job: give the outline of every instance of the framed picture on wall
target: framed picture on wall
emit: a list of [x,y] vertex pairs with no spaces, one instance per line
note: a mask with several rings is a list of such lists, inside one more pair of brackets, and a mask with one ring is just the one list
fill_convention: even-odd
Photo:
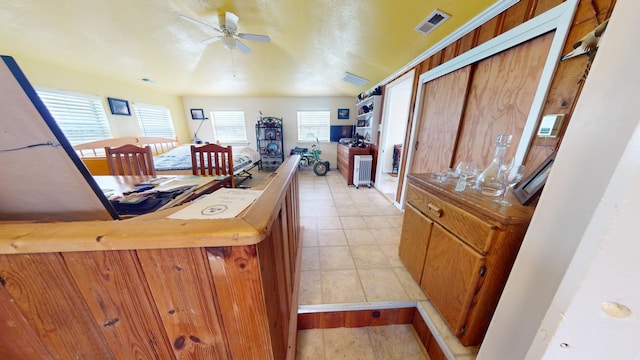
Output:
[[130,116],[131,114],[128,101],[126,100],[112,98],[108,98],[108,100],[110,108],[112,114],[117,115]]
[[349,109],[347,108],[337,109],[337,118],[341,120],[348,120],[349,118]]
[[192,109],[190,110],[192,119],[197,120],[204,120],[205,118],[203,109]]

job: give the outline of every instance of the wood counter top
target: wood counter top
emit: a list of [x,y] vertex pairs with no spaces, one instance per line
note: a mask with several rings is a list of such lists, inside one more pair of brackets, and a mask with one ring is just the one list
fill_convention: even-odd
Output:
[[4,222],[0,223],[0,254],[15,254],[84,251],[178,248],[231,246],[256,244],[263,240],[268,226],[274,219],[286,194],[285,190],[290,182],[297,181],[297,156],[292,156],[276,172],[260,197],[241,215],[233,219],[219,220],[181,220],[169,219],[165,217],[183,207],[177,207],[125,220],[115,221],[92,221],[37,223],[20,222],[14,223]]

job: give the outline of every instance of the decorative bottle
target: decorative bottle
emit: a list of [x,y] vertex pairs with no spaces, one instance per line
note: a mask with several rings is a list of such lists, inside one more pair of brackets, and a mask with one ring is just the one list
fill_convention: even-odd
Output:
[[496,138],[496,146],[494,156],[491,162],[480,174],[476,180],[476,188],[480,190],[483,195],[492,196],[500,196],[504,190],[504,184],[500,182],[499,174],[502,166],[503,166],[503,159],[506,150],[509,146],[513,135],[498,135]]

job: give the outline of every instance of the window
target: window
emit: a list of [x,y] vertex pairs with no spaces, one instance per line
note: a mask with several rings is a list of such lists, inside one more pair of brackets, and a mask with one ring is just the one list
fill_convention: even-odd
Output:
[[327,142],[331,139],[329,138],[330,130],[330,111],[326,110],[310,110],[306,111],[297,111],[298,133],[298,141],[320,141]]
[[90,141],[111,138],[112,136],[101,98],[89,95],[58,90],[40,88],[36,90],[39,96],[68,140],[73,145]]
[[231,143],[248,143],[246,129],[244,111],[227,111],[217,110],[219,111],[212,111],[214,137],[219,142],[228,144]]
[[140,128],[144,136],[150,136],[170,138],[176,138],[169,109],[165,107],[160,106],[137,103],[133,105]]

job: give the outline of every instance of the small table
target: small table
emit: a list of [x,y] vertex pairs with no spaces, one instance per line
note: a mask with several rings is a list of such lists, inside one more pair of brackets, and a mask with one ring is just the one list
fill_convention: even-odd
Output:
[[203,195],[211,193],[230,184],[230,176],[207,176],[185,175],[163,175],[161,176],[95,176],[93,177],[107,198],[112,198],[120,196],[131,191],[141,184],[150,184],[154,185],[153,190],[158,191],[169,190],[176,187],[187,185],[195,185],[193,189],[187,191],[168,202],[157,210],[164,209],[183,204]]

